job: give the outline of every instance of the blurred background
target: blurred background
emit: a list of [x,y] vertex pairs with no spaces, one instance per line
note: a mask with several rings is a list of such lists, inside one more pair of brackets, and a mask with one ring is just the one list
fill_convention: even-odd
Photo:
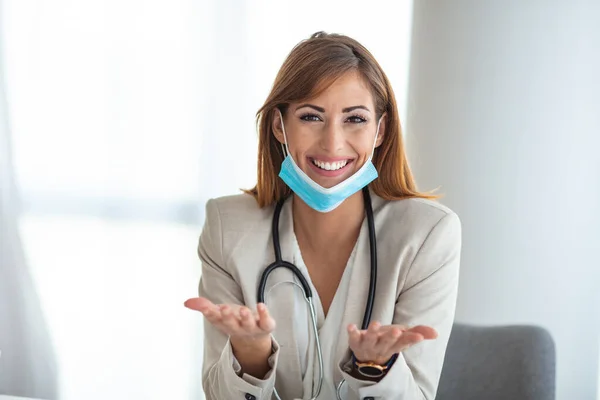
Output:
[[360,1],[124,0],[0,0],[0,252],[0,394],[67,400],[132,399],[202,399],[200,373],[202,354],[201,317],[182,307],[183,300],[196,295],[200,269],[196,248],[207,198],[235,193],[254,184],[257,140],[254,119],[283,60],[295,44],[319,30],[346,34],[360,41],[374,54],[392,82],[398,101],[410,157],[420,190],[439,188],[443,203],[456,210],[463,222],[463,250],[457,320],[478,325],[531,324],[547,328],[556,342],[557,399],[599,400],[600,352],[600,71],[600,1],[588,0],[431,1]]

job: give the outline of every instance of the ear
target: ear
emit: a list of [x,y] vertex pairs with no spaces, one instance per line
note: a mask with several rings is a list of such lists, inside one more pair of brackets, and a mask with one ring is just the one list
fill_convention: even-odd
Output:
[[284,144],[285,143],[284,134],[283,136],[282,126],[281,113],[276,109],[275,108],[273,112],[272,125],[272,130],[275,137],[280,143]]
[[375,147],[379,147],[383,142],[386,133],[386,129],[387,113],[384,113],[381,118],[381,121],[379,127],[378,136],[375,145]]

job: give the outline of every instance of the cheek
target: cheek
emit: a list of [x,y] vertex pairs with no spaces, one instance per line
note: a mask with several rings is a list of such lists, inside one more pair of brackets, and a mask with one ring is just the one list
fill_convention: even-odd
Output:
[[287,140],[288,140],[288,144],[294,153],[302,153],[308,150],[318,142],[319,134],[313,130],[303,127],[300,128],[296,128],[292,133],[288,133]]
[[358,140],[353,141],[351,144],[356,153],[361,157],[367,158],[371,155],[374,137],[363,137]]

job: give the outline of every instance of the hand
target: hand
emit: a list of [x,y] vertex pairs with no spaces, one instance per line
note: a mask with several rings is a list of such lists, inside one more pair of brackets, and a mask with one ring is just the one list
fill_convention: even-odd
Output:
[[187,300],[184,304],[187,308],[201,312],[210,323],[226,335],[228,334],[233,353],[241,366],[243,372],[262,380],[269,369],[268,359],[272,350],[271,332],[275,329],[275,321],[269,314],[265,304],[258,304],[257,312],[253,312],[247,307],[235,304],[223,304],[217,305],[205,298],[200,297]]
[[391,325],[381,326],[378,322],[372,321],[367,330],[358,330],[354,324],[348,326],[349,342],[349,346],[357,360],[364,362],[370,361],[379,365],[385,364],[395,353],[399,353],[411,346],[424,340],[435,339],[438,335],[434,328],[426,326],[416,326],[412,328],[408,328],[400,325]]
[[206,298],[201,297],[189,299],[184,303],[185,307],[201,312],[212,325],[231,338],[232,342],[249,344],[268,339],[270,344],[270,335],[275,328],[275,321],[270,315],[265,305],[261,303],[257,305],[257,312],[253,312],[247,307],[234,304],[224,304],[216,305]]

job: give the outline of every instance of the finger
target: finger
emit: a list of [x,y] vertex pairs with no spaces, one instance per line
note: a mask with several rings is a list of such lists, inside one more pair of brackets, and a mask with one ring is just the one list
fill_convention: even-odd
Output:
[[403,333],[393,346],[391,350],[394,352],[400,352],[424,340],[423,336],[417,333],[409,332],[408,331]]
[[272,332],[275,328],[275,321],[270,315],[266,307],[263,303],[259,303],[257,306],[259,318],[258,325],[261,329],[267,332]]
[[438,334],[438,333],[434,328],[427,326],[421,325],[410,328],[408,331],[422,335],[424,339],[428,339],[429,340],[437,338]]
[[200,298],[195,298],[189,299],[183,304],[188,308],[201,312],[207,319],[210,323],[214,324],[219,322],[221,318],[221,315],[219,307],[206,298],[198,297]]
[[403,332],[407,330],[406,326],[400,325],[383,325],[385,326],[380,326],[378,332],[379,337],[386,335],[391,331],[398,330],[401,332]]
[[247,331],[254,329],[256,326],[256,321],[251,312],[247,307],[241,307],[239,311],[241,323],[241,327]]
[[220,328],[220,327],[222,324],[222,320],[221,315],[220,313],[216,314],[214,313],[210,313],[212,314],[205,314],[204,316],[208,322],[216,327]]
[[349,347],[354,350],[358,349],[360,347],[361,343],[361,334],[356,325],[352,324],[350,324],[347,328],[348,333]]
[[401,329],[397,326],[393,326],[389,329],[385,330],[385,334],[380,334],[379,339],[377,345],[377,352],[379,356],[383,356],[392,353],[393,348],[396,343],[400,337],[403,333]]
[[214,304],[211,306],[202,313],[206,316],[210,316],[216,318],[221,319],[222,317],[221,305],[216,305]]
[[362,343],[363,348],[368,349],[373,349],[376,345],[378,338],[378,332],[381,326],[378,321],[374,321],[370,323],[366,332],[363,336]]
[[223,332],[224,329],[222,322],[222,314],[219,306],[212,304],[212,306],[204,310],[202,313],[207,321],[211,324],[216,327]]
[[230,333],[238,332],[240,329],[240,321],[238,317],[234,315],[232,309],[227,305],[223,305],[219,308],[221,308],[221,323],[228,329]]
[[190,309],[198,311],[203,312],[206,310],[213,308],[215,305],[209,300],[205,298],[201,297],[196,297],[198,298],[191,298],[187,300],[184,302],[184,306]]

